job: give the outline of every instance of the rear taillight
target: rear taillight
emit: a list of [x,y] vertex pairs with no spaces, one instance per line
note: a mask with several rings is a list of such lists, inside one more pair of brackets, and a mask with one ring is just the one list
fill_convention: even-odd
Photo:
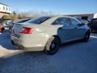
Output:
[[32,28],[28,27],[23,27],[22,31],[19,33],[26,34],[32,34]]

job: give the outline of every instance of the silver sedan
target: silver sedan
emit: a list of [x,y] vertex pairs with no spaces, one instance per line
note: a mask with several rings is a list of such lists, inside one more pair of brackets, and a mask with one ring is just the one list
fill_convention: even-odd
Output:
[[60,44],[73,41],[78,40],[88,41],[90,36],[90,30],[88,26],[80,22],[80,21],[73,17],[65,16],[41,16],[43,17],[39,17],[28,21],[23,23],[18,23],[13,26],[11,37],[12,43],[16,46],[22,49],[24,49],[28,51],[44,51],[49,54],[55,54],[58,50],[60,46]]

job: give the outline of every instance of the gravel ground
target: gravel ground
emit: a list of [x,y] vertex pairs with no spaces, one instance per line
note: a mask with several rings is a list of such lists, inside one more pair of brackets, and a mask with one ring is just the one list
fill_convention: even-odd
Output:
[[[51,55],[47,55],[42,52],[26,52],[20,51],[15,49],[11,43],[10,40],[9,32],[5,32],[2,34],[0,34],[0,49],[1,49],[0,51],[4,49],[8,51],[9,52],[6,56],[10,54],[14,56],[9,56],[5,58],[4,54],[1,56],[0,61],[0,73],[97,73],[97,36],[96,34],[92,34],[90,39],[89,42],[85,43],[83,42],[79,42],[67,44],[62,46],[57,54],[50,56]],[[15,52],[15,56],[14,54]],[[10,52],[11,51],[13,52]]]

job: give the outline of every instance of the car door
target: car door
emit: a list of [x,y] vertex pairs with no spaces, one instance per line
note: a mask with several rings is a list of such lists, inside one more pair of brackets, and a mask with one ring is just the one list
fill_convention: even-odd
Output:
[[70,26],[72,33],[71,31],[72,35],[73,33],[72,40],[77,40],[82,38],[84,34],[83,26],[78,26],[82,23],[81,22],[74,18],[70,18],[71,23]]
[[57,30],[57,34],[60,38],[62,43],[64,43],[68,41],[72,40],[72,34],[73,36],[70,26],[70,19],[66,17],[61,17],[57,19],[56,19],[54,23],[52,24],[55,25],[63,25],[63,27],[62,27]]

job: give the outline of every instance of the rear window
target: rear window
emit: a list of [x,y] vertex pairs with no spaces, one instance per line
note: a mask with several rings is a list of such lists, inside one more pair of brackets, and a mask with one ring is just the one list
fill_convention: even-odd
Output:
[[40,24],[44,22],[49,19],[51,18],[49,17],[40,17],[31,21],[29,21],[29,23]]
[[27,21],[31,19],[24,19],[22,20],[17,23],[22,23]]

